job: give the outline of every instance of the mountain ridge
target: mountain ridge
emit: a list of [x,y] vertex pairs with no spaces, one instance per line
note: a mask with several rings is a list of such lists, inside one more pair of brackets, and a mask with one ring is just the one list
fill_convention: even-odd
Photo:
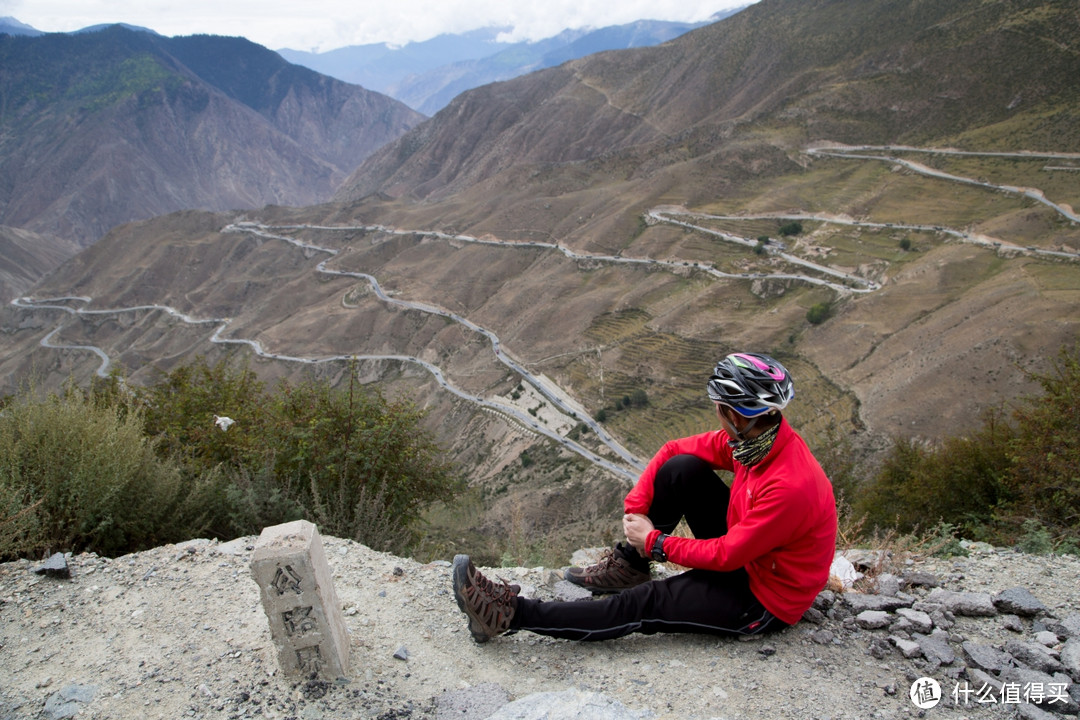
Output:
[[353,82],[396,98],[426,115],[433,115],[463,91],[493,82],[505,80],[601,51],[653,45],[668,41],[688,31],[733,15],[743,8],[715,13],[709,20],[696,23],[648,20],[600,28],[567,29],[552,37],[534,41],[507,43],[498,41],[499,35],[510,28],[483,28],[459,35],[441,35],[428,41],[409,43],[399,48],[390,48],[382,44],[345,47],[323,53],[310,53],[285,48],[278,51],[286,59],[349,82]]
[[[0,187],[0,222],[65,236],[86,246],[115,224],[189,207],[216,209],[257,206],[272,202],[300,204],[323,200],[343,175],[378,145],[419,121],[419,115],[392,100],[288,64],[272,52],[241,39],[198,37],[170,39],[113,26],[91,34],[0,37],[0,51],[6,71],[1,88],[5,108],[0,117],[6,135],[0,146],[0,171],[7,180]],[[241,67],[268,93],[223,74],[220,68]],[[184,59],[199,67],[197,72],[186,67]]]
[[[1076,91],[1068,79],[1077,68],[1075,57],[1062,47],[1044,57],[1028,55],[1022,66],[1014,56],[1002,57],[999,46],[1026,29],[1018,23],[995,29],[993,17],[981,24],[958,8],[918,6],[920,13],[910,19],[898,11],[910,2],[878,2],[876,13],[866,6],[851,14],[840,4],[808,3],[791,13],[783,3],[763,2],[717,24],[698,29],[665,46],[582,58],[559,70],[458,97],[450,110],[378,152],[339,189],[335,198],[346,202],[378,190],[393,195],[405,191],[425,197],[424,185],[431,180],[443,197],[473,182],[457,183],[453,177],[410,177],[410,161],[430,172],[442,165],[415,154],[427,143],[440,161],[449,153],[469,158],[470,167],[573,162],[610,155],[625,145],[651,142],[656,155],[666,151],[665,145],[687,148],[686,134],[692,133],[698,156],[724,144],[729,133],[767,113],[804,114],[813,125],[804,131],[804,142],[821,139],[855,143],[918,142],[961,134],[963,127],[949,127],[969,79],[949,69],[973,70],[972,62],[957,63],[954,54],[968,51],[994,65],[985,71],[1000,74],[997,86],[979,85],[979,92],[995,91],[975,108],[964,108],[969,125],[988,125],[1017,110],[1019,93],[1028,107],[1060,93],[1076,108]],[[587,132],[572,131],[573,142],[551,141],[552,153],[537,152],[535,143],[521,142],[535,133],[518,119],[552,128],[571,102],[585,113],[602,113],[611,108],[631,117],[639,136],[625,136],[618,121],[604,125],[604,143],[586,144]],[[507,158],[491,159],[464,144],[472,135],[455,126],[465,119],[485,126],[490,148],[506,148]],[[886,112],[871,109],[878,85],[888,85],[890,92],[911,94],[910,104],[898,97]],[[555,99],[546,110],[547,116],[525,112],[510,116],[505,106],[523,104],[530,108]],[[1065,29],[1035,20],[1030,27],[1049,33],[1048,40],[1064,36]],[[846,64],[851,80],[843,87],[830,88],[830,79]],[[1034,147],[1028,149],[1075,149],[1080,142],[1075,131],[1063,132],[1066,147]],[[915,34],[910,45],[884,52],[890,38]],[[888,12],[908,20],[880,28],[873,18]],[[953,36],[933,57],[926,56],[940,35]],[[868,137],[869,123],[856,119],[864,113],[882,127]],[[570,97],[583,86],[597,91],[594,98]],[[928,64],[942,71],[937,78],[919,73]],[[983,41],[997,47],[998,57],[980,46]],[[496,139],[486,115],[497,116]],[[1001,13],[1000,3],[980,14]],[[677,78],[666,75],[669,67],[679,68]],[[936,96],[946,100],[936,107],[928,101]],[[861,97],[851,81],[868,90]],[[924,82],[936,85],[932,93],[925,92]],[[1055,125],[1070,131],[1063,117]],[[438,146],[450,141],[461,150]],[[440,128],[445,128],[446,141],[439,139]],[[845,117],[831,117],[833,107]],[[484,177],[483,169],[467,175]]]

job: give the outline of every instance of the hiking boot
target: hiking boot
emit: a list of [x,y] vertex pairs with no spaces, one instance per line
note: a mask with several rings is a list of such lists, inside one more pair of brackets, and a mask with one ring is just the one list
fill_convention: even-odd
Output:
[[634,567],[621,552],[622,548],[609,549],[604,552],[596,564],[582,568],[578,567],[568,568],[564,574],[566,580],[589,590],[595,594],[610,593],[617,593],[649,581],[651,577],[649,571]]
[[503,581],[496,583],[484,577],[475,567],[468,555],[460,554],[455,556],[453,563],[453,590],[459,609],[466,614],[469,620],[469,629],[476,643],[485,643],[492,637],[505,633],[510,629],[510,622],[516,610],[516,599],[521,587],[517,585],[510,585]]

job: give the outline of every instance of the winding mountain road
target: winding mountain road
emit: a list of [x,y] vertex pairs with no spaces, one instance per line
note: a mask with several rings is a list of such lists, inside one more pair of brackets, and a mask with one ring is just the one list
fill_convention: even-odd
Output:
[[[510,356],[496,334],[461,315],[430,304],[388,296],[373,275],[327,268],[327,263],[340,253],[336,249],[320,246],[280,233],[300,230],[377,232],[394,235],[410,235],[509,248],[536,248],[558,251],[571,260],[650,266],[682,271],[692,264],[685,261],[630,257],[578,252],[556,243],[533,241],[507,241],[434,231],[403,230],[380,225],[343,226],[297,225],[267,225],[251,222],[238,222],[224,227],[220,232],[249,234],[331,256],[316,265],[317,273],[365,280],[380,301],[413,310],[445,317],[488,339],[496,358],[547,398],[572,424],[583,423],[626,465],[617,464],[544,426],[535,418],[508,402],[489,399],[468,393],[449,382],[438,367],[414,356],[349,354],[309,357],[269,352],[256,340],[224,337],[230,318],[196,318],[169,306],[156,304],[106,309],[71,308],[70,303],[90,304],[91,297],[71,296],[36,299],[21,296],[11,303],[25,309],[54,309],[73,315],[102,315],[158,310],[191,325],[216,324],[210,343],[245,345],[259,356],[280,361],[308,364],[355,360],[386,360],[419,365],[431,373],[437,383],[455,396],[511,418],[532,431],[548,437],[599,466],[633,483],[645,464],[629,452],[547,378],[534,375]],[[1080,258],[1080,254],[1017,246],[994,238],[940,226],[862,221],[845,216],[822,213],[771,213],[731,216],[696,213],[679,207],[665,206],[651,209],[646,213],[653,221],[690,228],[742,246],[756,247],[757,240],[694,224],[693,219],[734,221],[771,220],[803,220],[875,228],[896,228],[944,233],[963,241],[985,246],[1073,259]],[[1025,195],[1046,205],[1074,223],[1080,221],[1070,207],[1052,202],[1038,189],[994,184],[941,172],[926,166],[879,152],[934,152],[957,155],[979,155],[1029,158],[1080,159],[1080,154],[979,153],[886,146],[827,146],[806,148],[809,155],[893,162],[927,176]],[[882,286],[876,281],[801,258],[779,248],[768,248],[768,253],[819,275],[784,273],[726,273],[707,263],[692,263],[693,269],[721,279],[789,279],[826,286],[841,294],[874,292]],[[54,339],[63,327],[62,322],[39,341],[42,347],[93,352],[102,360],[96,374],[106,377],[112,364],[108,354],[96,346],[57,344]]]

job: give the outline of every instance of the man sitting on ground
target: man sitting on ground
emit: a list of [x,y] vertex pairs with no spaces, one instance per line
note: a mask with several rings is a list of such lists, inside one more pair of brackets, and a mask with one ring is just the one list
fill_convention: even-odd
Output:
[[[835,550],[837,516],[832,486],[806,444],[780,414],[794,395],[792,380],[780,362],[762,354],[736,353],[718,362],[706,386],[722,429],[667,442],[651,460],[624,501],[623,527],[626,541],[607,551],[595,566],[567,569],[565,579],[608,597],[592,602],[546,602],[520,597],[518,586],[493,582],[478,571],[466,554],[454,557],[453,586],[458,607],[468,616],[470,631],[478,644],[509,631],[526,630],[549,636],[581,640],[604,640],[632,633],[689,632],[722,635],[750,635],[779,630],[797,622],[827,582]],[[675,563],[691,569],[662,580],[651,581],[650,561]],[[694,537],[669,536],[683,517]],[[730,490],[715,472],[718,468],[735,474]]]

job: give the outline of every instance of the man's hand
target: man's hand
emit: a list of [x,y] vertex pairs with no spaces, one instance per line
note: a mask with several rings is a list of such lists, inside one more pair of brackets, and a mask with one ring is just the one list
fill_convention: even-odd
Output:
[[625,514],[623,520],[624,534],[627,540],[638,552],[641,556],[646,558],[650,557],[650,553],[645,549],[645,544],[648,534],[655,528],[652,522],[646,515],[640,514]]

